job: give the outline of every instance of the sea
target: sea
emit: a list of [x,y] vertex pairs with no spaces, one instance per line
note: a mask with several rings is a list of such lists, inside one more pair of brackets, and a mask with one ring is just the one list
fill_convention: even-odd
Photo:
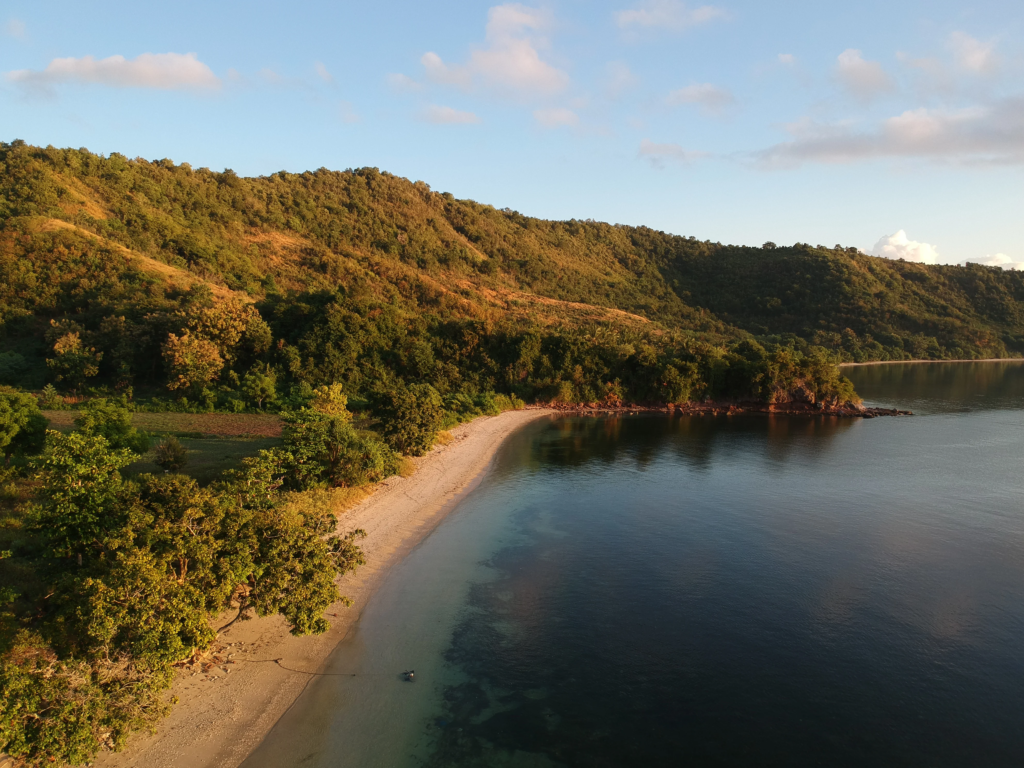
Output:
[[529,424],[506,441],[487,474],[413,552],[392,570],[350,634],[245,764],[246,768],[649,766],[1024,766],[1024,365],[1017,363],[942,363],[844,368],[867,404],[913,410],[914,416],[860,419],[755,415],[670,417],[661,414],[557,417]]

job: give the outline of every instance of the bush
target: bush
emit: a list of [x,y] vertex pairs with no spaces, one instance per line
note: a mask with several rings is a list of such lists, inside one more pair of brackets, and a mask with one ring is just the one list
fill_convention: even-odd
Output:
[[298,491],[323,486],[340,487],[352,487],[380,481],[398,472],[400,467],[399,457],[386,444],[373,434],[357,432],[348,419],[340,416],[330,416],[307,409],[287,415],[284,436],[286,452],[291,456],[289,481]]
[[40,407],[47,410],[66,410],[68,407],[63,397],[52,384],[48,384],[43,387],[38,399]]
[[188,460],[187,450],[174,435],[166,437],[155,449],[155,463],[164,470],[170,472],[177,472],[187,464]]
[[0,387],[0,451],[7,455],[15,453],[35,454],[42,450],[48,420],[41,413],[35,397],[6,388]]
[[86,402],[80,414],[74,421],[76,430],[86,436],[101,436],[105,438],[112,449],[127,449],[139,454],[145,454],[150,448],[150,435],[132,426],[132,415],[126,402],[99,398]]
[[430,384],[415,384],[407,387],[400,386],[377,393],[374,398],[374,411],[381,422],[381,432],[388,444],[395,450],[409,455],[418,456],[424,454],[433,444],[437,434],[443,424],[445,413],[441,397]]

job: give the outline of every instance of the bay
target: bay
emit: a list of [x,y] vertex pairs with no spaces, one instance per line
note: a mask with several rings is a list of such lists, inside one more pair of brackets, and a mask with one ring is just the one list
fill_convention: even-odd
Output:
[[[967,363],[860,367],[845,370],[869,404],[913,409],[915,417],[858,420],[761,416],[559,418],[532,424],[509,439],[486,478],[388,578],[324,670],[244,765],[248,766],[574,766],[665,765],[907,766],[1020,765],[1024,757],[1024,485],[1024,365]],[[416,682],[403,682],[401,671],[416,669]]]

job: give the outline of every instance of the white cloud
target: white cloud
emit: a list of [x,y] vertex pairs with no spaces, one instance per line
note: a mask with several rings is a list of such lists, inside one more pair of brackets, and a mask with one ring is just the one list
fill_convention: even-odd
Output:
[[1019,261],[1015,261],[1008,255],[1002,253],[998,253],[993,256],[989,255],[983,258],[973,259],[967,259],[967,263],[978,263],[986,266],[999,267],[1003,269],[1018,270],[1024,270],[1024,262]]
[[321,62],[317,62],[315,65],[315,69],[317,74],[325,83],[332,84],[335,82],[334,78],[325,65]]
[[890,259],[903,259],[907,261],[929,264],[937,264],[939,257],[936,247],[930,244],[909,240],[905,231],[901,229],[891,236],[882,237],[875,245],[871,252],[872,255],[878,256]]
[[689,164],[697,160],[709,157],[708,153],[687,150],[675,143],[655,143],[645,138],[640,145],[638,156],[649,161],[653,168],[663,169],[668,161],[684,164]]
[[25,86],[47,90],[55,85],[65,83],[95,83],[112,87],[164,89],[213,89],[219,87],[221,83],[206,64],[198,60],[196,53],[180,54],[175,53],[155,54],[145,53],[130,61],[119,55],[97,60],[91,56],[79,58],[59,58],[52,60],[44,70],[16,70],[6,74],[7,80]]
[[848,49],[837,57],[837,66],[836,75],[841,84],[857,98],[866,101],[882,93],[893,90],[895,85],[891,77],[885,72],[880,63],[863,59],[861,50],[853,49]]
[[550,26],[550,16],[546,12],[515,3],[492,7],[489,11],[485,35],[486,45],[472,51],[467,62],[462,65],[448,65],[435,52],[427,52],[421,59],[428,79],[437,83],[455,86],[465,90],[483,88],[496,92],[500,95],[522,97],[551,96],[561,92],[570,84],[568,74],[543,60],[539,51],[548,44],[543,34]]
[[982,42],[962,32],[954,32],[949,36],[948,45],[958,66],[962,69],[975,74],[990,74],[998,68],[999,60],[995,50],[995,41]]
[[875,128],[860,131],[848,123],[823,124],[805,119],[785,127],[794,138],[753,154],[755,161],[765,167],[795,166],[805,162],[844,163],[883,158],[914,158],[970,164],[999,165],[1024,163],[1024,97],[1019,96],[984,105],[958,110],[930,109],[922,108],[908,111],[883,121]]
[[714,6],[706,5],[691,9],[682,0],[647,0],[633,8],[620,11],[615,14],[615,22],[620,29],[650,28],[679,31],[720,19],[727,19],[729,15],[724,9]]
[[720,114],[735,101],[731,92],[708,83],[691,85],[671,92],[667,99],[667,104],[674,105],[693,104],[698,106],[705,112],[709,114]]
[[421,112],[420,116],[424,121],[436,124],[476,124],[481,122],[480,118],[475,114],[471,112],[458,110],[448,106],[430,105]]
[[785,65],[792,65],[796,63],[796,59],[795,55],[791,54],[783,54],[779,53],[777,58],[779,62]]
[[534,110],[533,115],[539,124],[546,128],[569,127],[573,127],[579,124],[579,118],[577,114],[571,110],[566,108],[551,108]]
[[7,36],[19,39],[24,38],[26,34],[26,26],[23,21],[16,19],[10,19],[3,25],[3,33]]

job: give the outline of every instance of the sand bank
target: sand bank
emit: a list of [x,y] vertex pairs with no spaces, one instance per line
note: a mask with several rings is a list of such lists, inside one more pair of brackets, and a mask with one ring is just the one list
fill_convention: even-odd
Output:
[[94,764],[103,768],[145,767],[150,768],[233,768],[241,763],[300,694],[314,673],[353,626],[390,566],[399,561],[441,521],[456,499],[481,476],[504,439],[522,425],[555,412],[534,408],[479,419],[452,430],[453,441],[416,460],[417,470],[410,478],[390,478],[367,499],[339,516],[339,532],[362,527],[368,535],[361,543],[368,563],[340,580],[340,591],[354,601],[349,609],[337,603],[326,611],[333,627],[324,636],[300,638],[291,636],[283,619],[277,617],[238,622],[218,637],[218,651],[204,671],[179,673],[171,692],[180,699],[169,717],[160,723],[155,736],[137,735],[122,753],[104,755]]

